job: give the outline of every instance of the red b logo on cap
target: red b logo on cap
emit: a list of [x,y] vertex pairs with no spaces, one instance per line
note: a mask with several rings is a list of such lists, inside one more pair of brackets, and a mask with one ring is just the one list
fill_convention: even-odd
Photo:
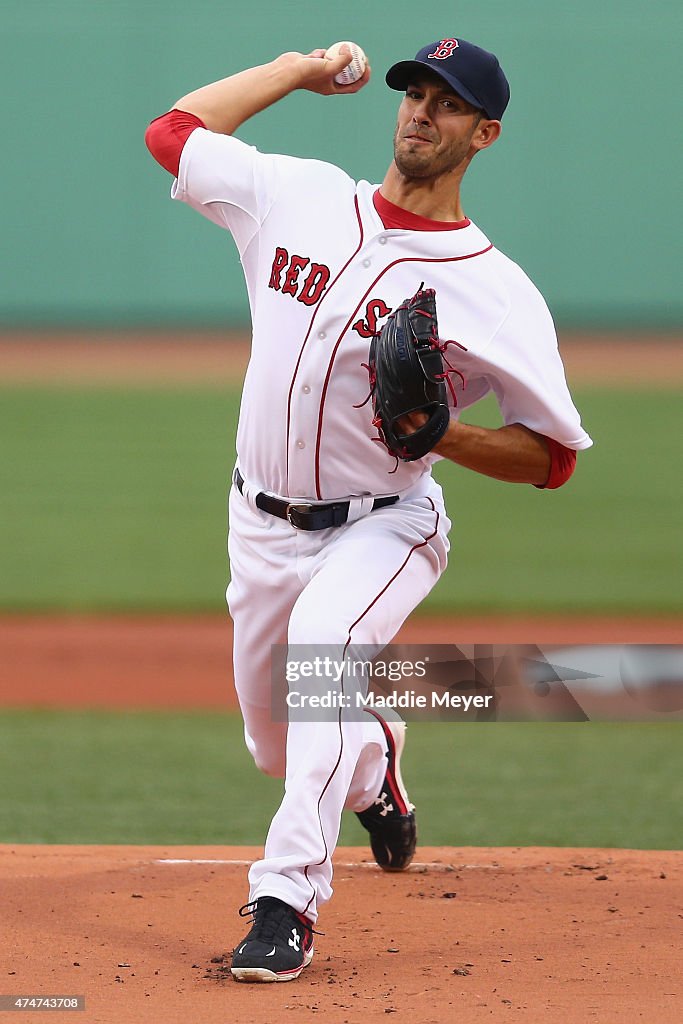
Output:
[[459,44],[457,40],[452,38],[450,39],[444,39],[440,41],[434,53],[427,54],[429,58],[441,59],[445,59],[451,56],[455,49],[458,48]]

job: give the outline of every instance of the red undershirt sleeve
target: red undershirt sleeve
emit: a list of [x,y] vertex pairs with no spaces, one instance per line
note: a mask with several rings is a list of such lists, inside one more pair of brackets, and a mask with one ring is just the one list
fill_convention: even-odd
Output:
[[174,109],[151,121],[145,133],[145,142],[151,154],[157,162],[176,178],[178,176],[180,159],[183,148],[190,134],[197,128],[206,128],[204,122],[198,117],[190,113]]
[[548,479],[541,489],[556,489],[568,481],[574,471],[576,463],[576,451],[567,447],[550,437],[545,437],[551,458],[551,466]]

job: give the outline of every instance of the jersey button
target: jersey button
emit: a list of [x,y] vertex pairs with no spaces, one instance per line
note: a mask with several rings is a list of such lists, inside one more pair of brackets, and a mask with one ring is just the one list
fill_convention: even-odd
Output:
[[305,442],[302,440],[300,440],[296,442],[297,448],[301,450],[305,448]]
[[386,244],[388,240],[386,236],[380,236],[378,240],[380,245],[384,245]]
[[371,260],[367,258],[362,261],[362,263],[363,267],[368,268],[369,268],[371,264]]
[[306,385],[304,385],[302,389],[303,393],[307,395],[310,394],[311,390],[310,386]]
[[322,330],[318,332],[318,338],[322,340],[323,340],[327,337],[326,332]]

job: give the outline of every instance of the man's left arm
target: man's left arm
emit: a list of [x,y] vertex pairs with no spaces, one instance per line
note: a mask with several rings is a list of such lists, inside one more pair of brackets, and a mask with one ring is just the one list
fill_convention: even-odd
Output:
[[484,352],[482,368],[496,397],[505,424],[498,428],[486,428],[463,423],[452,417],[445,435],[433,449],[436,453],[464,467],[502,481],[531,484],[540,488],[554,489],[565,483],[574,471],[577,451],[589,447],[593,442],[583,428],[567,386],[553,322],[544,300],[528,280],[522,277],[522,286],[504,323]]
[[491,429],[462,423],[452,419],[445,435],[435,447],[434,452],[463,467],[506,482],[533,484],[544,487],[550,475],[552,460],[547,438],[518,423]]
[[[575,465],[576,453],[555,441],[518,423],[492,429],[466,424],[452,418],[446,433],[433,449],[435,453],[463,467],[505,482],[533,484],[538,487],[558,487],[570,477]],[[422,425],[428,419],[423,413],[414,413],[404,418],[402,425],[407,432]]]

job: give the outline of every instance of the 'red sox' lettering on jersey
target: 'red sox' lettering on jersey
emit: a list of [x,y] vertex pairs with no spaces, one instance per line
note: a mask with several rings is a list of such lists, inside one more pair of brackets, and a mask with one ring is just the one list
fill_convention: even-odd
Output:
[[357,320],[353,325],[353,329],[360,337],[368,339],[374,336],[377,332],[378,324],[378,320],[388,315],[392,312],[392,308],[385,303],[382,299],[372,299],[367,304],[364,318]]
[[[297,301],[301,302],[308,306],[313,306],[318,302],[330,278],[330,269],[324,264],[313,262],[307,257],[296,255],[289,256],[287,248],[276,246],[268,287],[297,298]],[[299,275],[310,265],[310,269],[306,277],[302,280]]]

